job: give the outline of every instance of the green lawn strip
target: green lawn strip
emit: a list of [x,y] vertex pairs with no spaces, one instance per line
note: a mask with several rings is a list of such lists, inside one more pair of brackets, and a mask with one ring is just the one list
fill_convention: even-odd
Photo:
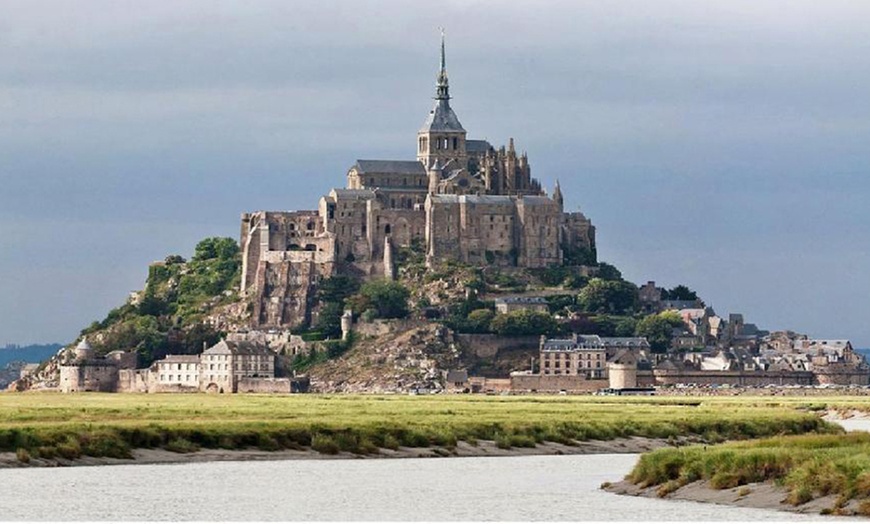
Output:
[[494,440],[499,447],[529,447],[545,441],[571,444],[577,441],[637,436],[656,438],[696,437],[708,442],[735,439],[833,430],[814,413],[775,405],[755,405],[755,399],[744,402],[709,402],[677,397],[626,399],[599,397],[375,396],[263,395],[127,395],[95,394],[69,395],[42,393],[0,395],[0,451],[26,452],[29,457],[74,458],[79,455],[128,457],[133,448],[162,448],[183,453],[208,448],[275,450],[309,448],[325,453],[344,451],[365,454],[384,448],[437,446],[451,448],[461,441]]

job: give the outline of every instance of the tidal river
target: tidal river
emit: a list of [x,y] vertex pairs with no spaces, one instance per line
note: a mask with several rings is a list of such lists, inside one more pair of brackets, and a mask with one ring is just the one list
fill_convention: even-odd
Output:
[[494,520],[517,521],[550,520],[706,521],[717,520],[821,520],[820,516],[804,516],[773,511],[612,495],[598,489],[602,482],[622,479],[636,461],[638,455],[600,455],[401,459],[335,460],[297,460],[262,462],[220,462],[187,464],[15,469],[0,470],[0,520],[207,520],[211,521],[268,520]]

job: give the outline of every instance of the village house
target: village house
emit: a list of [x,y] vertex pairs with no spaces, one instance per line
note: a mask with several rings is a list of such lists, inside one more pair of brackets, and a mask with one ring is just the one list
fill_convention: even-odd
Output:
[[167,355],[166,357],[155,362],[153,367],[156,378],[156,391],[194,390],[198,390],[200,386],[200,355]]
[[588,379],[600,379],[606,377],[607,367],[607,349],[600,337],[596,335],[575,335],[567,339],[548,339],[542,336],[540,346],[540,365],[541,375],[561,375],[582,376]]
[[200,389],[209,392],[238,392],[240,381],[245,378],[267,378],[274,379],[275,363],[275,354],[264,345],[249,341],[238,341],[222,340],[217,344],[203,351],[201,358]]

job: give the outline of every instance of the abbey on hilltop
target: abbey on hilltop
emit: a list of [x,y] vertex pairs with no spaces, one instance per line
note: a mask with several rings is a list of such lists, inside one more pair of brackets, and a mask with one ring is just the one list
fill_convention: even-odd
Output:
[[310,302],[318,280],[340,272],[365,278],[376,277],[395,278],[393,249],[398,246],[418,246],[425,251],[428,266],[449,259],[477,265],[541,268],[555,265],[595,263],[595,228],[581,212],[564,213],[562,194],[557,181],[551,197],[532,176],[527,154],[517,154],[512,138],[507,147],[494,148],[488,141],[467,139],[466,132],[451,106],[442,34],[440,71],[437,76],[435,102],[416,138],[416,160],[357,160],[348,171],[346,189],[335,188],[320,199],[317,211],[259,212],[242,214],[241,245],[243,252],[242,293],[253,298],[253,325],[275,327],[292,326],[310,320]]

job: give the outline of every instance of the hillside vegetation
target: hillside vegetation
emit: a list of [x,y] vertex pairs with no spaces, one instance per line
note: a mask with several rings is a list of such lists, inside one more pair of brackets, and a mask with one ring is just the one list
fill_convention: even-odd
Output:
[[211,345],[217,342],[221,334],[204,321],[220,307],[239,301],[237,291],[240,279],[240,257],[238,245],[231,238],[207,238],[197,244],[192,258],[188,261],[177,255],[168,256],[165,261],[150,265],[145,286],[136,299],[110,311],[104,319],[93,323],[80,333],[87,337],[99,354],[118,349],[135,349],[139,356],[140,365],[145,366],[169,353],[188,354],[201,352],[204,344]]

